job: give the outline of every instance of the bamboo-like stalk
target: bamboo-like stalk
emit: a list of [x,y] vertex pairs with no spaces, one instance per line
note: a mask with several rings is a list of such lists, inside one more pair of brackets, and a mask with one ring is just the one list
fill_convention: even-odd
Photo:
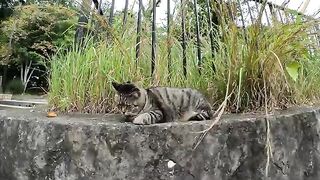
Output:
[[[265,13],[268,26],[270,26],[271,25],[267,11],[267,7],[266,9],[267,5],[266,7],[265,5],[263,10]],[[264,0],[266,1],[268,0]]]
[[202,62],[201,53],[201,49],[200,32],[200,25],[198,12],[197,5],[197,0],[193,0],[194,4],[194,12],[196,19],[196,31],[197,47],[197,55],[198,63],[199,73],[201,73],[200,68],[201,70]]
[[284,21],[282,17],[280,9],[278,9],[278,13],[280,18],[281,23],[284,23]]
[[209,35],[211,46],[211,52],[213,58],[214,56],[214,40],[213,33],[212,20],[211,9],[210,4],[210,0],[206,0],[207,11],[208,19]]
[[103,15],[102,9],[101,8],[102,4],[102,0],[100,0],[99,3],[98,8],[98,12],[101,14],[99,15]]
[[[211,55],[213,59],[214,57],[215,49],[216,49],[215,47],[213,33],[212,18],[210,3],[210,0],[206,0],[207,10],[209,31],[209,35],[211,46]],[[212,64],[212,70],[215,71],[215,67],[213,61]]]
[[128,12],[128,10],[129,0],[126,0],[125,3],[124,13],[123,18],[122,31],[124,32],[126,27]]
[[276,19],[276,16],[274,12],[274,9],[272,4],[268,4],[270,11],[271,15],[275,17]]
[[152,50],[151,57],[152,55],[151,64],[151,76],[153,75],[155,66],[156,56],[156,8],[157,4],[156,0],[153,0],[153,11],[152,28]]
[[112,0],[110,12],[109,21],[109,25],[112,26],[114,17],[114,12],[115,0]]
[[[288,15],[287,9],[285,9],[283,10],[284,14],[284,17],[285,23],[290,23],[290,19],[287,17],[291,15]],[[288,5],[289,2],[285,3],[285,2],[282,4]],[[289,1],[291,0],[287,0]],[[284,7],[285,7],[285,6],[284,5]]]
[[171,23],[170,25],[171,16],[170,7],[171,9],[170,4],[170,0],[167,0],[167,36],[168,50],[167,48],[168,53],[167,57],[168,61],[168,65],[169,79],[167,80],[170,80],[171,64],[171,42],[170,39],[171,41],[170,37],[171,39],[170,34],[170,27]]
[[186,66],[187,66],[186,49],[186,32],[185,27],[186,29],[185,22],[185,0],[181,0],[181,18],[182,34],[182,53],[183,69],[183,73],[186,78],[187,73]]
[[242,23],[243,27],[245,27],[245,25],[243,13],[241,6],[241,4],[240,0],[237,0],[239,6],[239,10]]
[[258,21],[256,22],[260,23],[261,26],[262,22],[261,24],[262,20],[263,13],[265,9],[267,2],[267,0],[263,0],[262,6],[258,14],[258,20],[257,18]]
[[103,15],[103,12],[101,8],[102,0],[101,0],[98,2],[97,0],[93,0],[94,5],[96,10],[98,10],[98,13],[101,15]]
[[248,0],[245,0],[246,4],[248,8],[249,15],[251,20],[251,23],[254,23],[253,14],[252,16],[251,8],[249,4]]
[[248,41],[247,38],[247,34],[245,26],[244,18],[242,8],[241,10],[241,5],[240,0],[237,0],[239,6],[239,10],[242,23],[243,29],[244,39],[247,45]]
[[139,0],[139,8],[138,12],[137,27],[137,31],[136,46],[136,64],[137,66],[137,62],[140,55],[140,51],[141,35],[141,24],[142,8],[142,0]]

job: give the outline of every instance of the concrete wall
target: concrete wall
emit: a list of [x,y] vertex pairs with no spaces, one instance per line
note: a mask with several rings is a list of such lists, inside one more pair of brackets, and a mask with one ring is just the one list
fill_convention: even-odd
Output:
[[271,158],[269,162],[269,177],[264,176],[267,162],[266,143],[266,121],[264,116],[235,116],[223,118],[220,124],[213,128],[204,139],[196,150],[191,150],[199,137],[199,132],[212,122],[167,123],[147,126],[139,126],[118,122],[122,119],[117,116],[86,116],[82,115],[62,116],[50,119],[46,118],[44,113],[8,110],[0,110],[0,180],[138,180],[170,180],[258,180],[262,179],[287,180],[312,180],[320,179],[320,171],[319,110],[314,108],[301,108],[281,113],[271,118]]

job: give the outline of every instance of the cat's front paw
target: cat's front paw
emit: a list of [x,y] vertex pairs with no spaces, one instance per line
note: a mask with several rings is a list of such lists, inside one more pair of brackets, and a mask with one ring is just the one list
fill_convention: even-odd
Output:
[[141,115],[137,117],[132,121],[134,123],[132,124],[142,125],[146,125],[150,124],[150,121],[149,121],[147,116],[143,114],[144,115]]

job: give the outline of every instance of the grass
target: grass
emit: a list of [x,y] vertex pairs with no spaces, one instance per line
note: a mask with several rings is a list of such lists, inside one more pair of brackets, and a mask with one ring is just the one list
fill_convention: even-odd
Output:
[[[188,41],[187,52],[187,77],[183,77],[182,58],[182,49],[179,41],[172,37],[172,57],[171,72],[168,71],[166,36],[158,35],[155,76],[150,76],[151,58],[151,39],[150,33],[143,33],[141,41],[141,55],[136,64],[135,55],[135,28],[128,29],[122,38],[120,33],[114,32],[113,36],[117,39],[109,45],[104,41],[95,42],[88,38],[84,50],[71,49],[67,53],[61,52],[54,56],[52,60],[49,101],[50,107],[63,112],[77,111],[95,113],[104,113],[112,111],[114,104],[113,97],[114,91],[111,85],[111,81],[133,81],[144,87],[155,85],[181,87],[191,87],[202,91],[215,106],[224,102],[227,94],[229,98],[226,102],[226,110],[235,112],[261,109],[265,107],[275,107],[284,108],[291,105],[297,104],[316,103],[320,96],[320,73],[318,69],[320,64],[318,52],[314,55],[309,55],[307,47],[312,44],[307,37],[306,29],[312,26],[312,22],[305,23],[299,22],[287,24],[274,23],[273,27],[262,27],[257,23],[247,28],[245,32],[234,24],[229,22],[225,24],[218,31],[222,38],[217,38],[218,48],[215,54],[215,58],[211,58],[210,41],[203,36],[202,49],[204,62],[199,75],[196,57],[196,49],[194,40]],[[216,66],[216,71],[212,71],[212,63]]]
[[[235,90],[228,103],[230,108],[243,110],[259,108],[265,105],[264,98],[268,95],[268,104],[274,107],[283,107],[289,104],[302,103],[304,99],[314,99],[320,94],[312,88],[318,86],[319,78],[318,74],[306,74],[302,71],[312,71],[316,68],[310,66],[318,63],[315,61],[310,61],[306,44],[308,43],[305,30],[309,24],[291,24],[287,25],[277,24],[274,27],[262,30],[256,26],[250,27],[247,31],[247,44],[244,39],[239,38],[238,31],[233,25],[227,33],[223,45],[226,50],[226,54],[220,53],[222,56],[216,60],[217,68],[217,73],[214,78],[221,88],[226,87],[227,71],[232,68],[231,74],[230,89]],[[294,80],[286,70],[292,63],[296,63],[300,66],[304,65],[308,68],[302,67],[297,69],[298,79]],[[306,82],[312,82],[309,87],[301,86]]]

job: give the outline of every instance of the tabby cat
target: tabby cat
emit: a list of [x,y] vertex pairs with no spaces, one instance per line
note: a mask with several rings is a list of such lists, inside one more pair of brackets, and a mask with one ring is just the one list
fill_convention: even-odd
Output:
[[212,115],[211,107],[209,103],[201,93],[196,90],[188,88],[180,88],[158,87],[152,87],[147,89],[141,88],[132,83],[129,82],[121,84],[114,82],[111,83],[117,92],[117,97],[118,104],[117,106],[125,116],[127,120],[136,124],[151,124],[163,122],[182,121],[199,120],[197,121],[211,119],[213,114]]

